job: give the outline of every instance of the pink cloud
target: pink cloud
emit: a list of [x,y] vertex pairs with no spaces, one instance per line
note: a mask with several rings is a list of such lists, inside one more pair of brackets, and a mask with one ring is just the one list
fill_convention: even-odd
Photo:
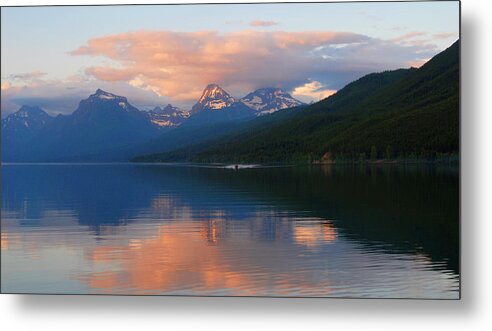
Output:
[[430,60],[428,58],[426,59],[420,59],[409,61],[408,64],[410,67],[419,68],[426,63],[426,62]]
[[235,97],[241,97],[257,88],[266,87],[279,87],[287,90],[307,102],[325,97],[352,81],[368,73],[419,65],[426,59],[436,54],[440,50],[420,33],[405,34],[394,40],[383,40],[352,33],[328,31],[314,31],[296,32],[245,30],[227,33],[220,33],[213,31],[182,32],[164,31],[138,31],[92,38],[69,54],[76,56],[103,57],[107,64],[82,68],[82,74],[78,73],[63,80],[48,80],[41,71],[2,78],[2,113],[13,111],[23,104],[39,105],[54,113],[69,113],[75,109],[79,101],[99,88],[128,97],[131,103],[143,110],[170,102],[182,107],[190,107],[197,99],[206,85],[212,81],[220,84]]
[[416,38],[417,37],[421,37],[427,34],[424,32],[417,31],[413,31],[402,35],[398,37],[392,39],[393,42],[398,42],[396,43],[403,42],[407,42]]
[[456,33],[446,33],[446,32],[434,34],[430,34],[423,32],[417,31],[413,31],[415,32],[410,32],[402,35],[398,37],[391,39],[391,41],[402,45],[419,46],[425,46],[437,41],[441,40],[445,40],[451,38],[457,38]]
[[102,81],[131,81],[159,93],[180,100],[193,100],[198,97],[206,84],[213,82],[230,85],[240,91],[246,92],[252,88],[275,85],[280,82],[287,83],[301,79],[299,72],[312,65],[309,59],[309,51],[321,45],[347,44],[365,41],[368,37],[352,33],[336,32],[263,32],[246,30],[224,34],[211,31],[189,32],[154,31],[139,31],[91,39],[86,44],[71,52],[72,55],[99,56],[107,57],[118,64],[118,68],[109,66],[87,68],[86,73]]
[[432,35],[433,39],[445,39],[452,38],[452,37],[456,38],[456,34],[454,33],[449,33],[443,32],[445,33],[439,33]]

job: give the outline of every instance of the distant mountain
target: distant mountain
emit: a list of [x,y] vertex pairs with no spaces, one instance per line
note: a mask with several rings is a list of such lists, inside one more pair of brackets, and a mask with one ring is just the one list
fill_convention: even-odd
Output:
[[401,69],[367,75],[349,84],[328,98],[310,105],[305,105],[280,89],[264,88],[248,94],[243,99],[236,99],[215,83],[206,87],[197,103],[188,111],[169,105],[163,108],[157,107],[151,111],[141,111],[129,103],[127,98],[100,90],[83,100],[72,114],[52,117],[38,107],[23,107],[2,121],[2,161],[123,161],[139,155],[136,160],[145,161],[248,162],[300,162],[387,158],[437,158],[448,155],[457,155],[459,148],[459,41],[437,55],[420,68]]
[[181,125],[185,120],[189,118],[190,114],[190,111],[183,110],[177,107],[175,107],[169,104],[163,108],[159,107],[155,107],[153,110],[149,111],[149,115],[152,123],[159,127],[175,127]]
[[[18,114],[10,116],[2,122],[2,156],[4,161],[85,161],[116,160],[121,161],[142,153],[156,152],[198,142],[208,141],[222,133],[229,132],[243,121],[255,118],[257,111],[236,100],[216,84],[209,84],[191,112],[169,105],[148,111],[141,111],[129,103],[127,98],[98,89],[95,93],[81,101],[77,109],[71,115],[62,115],[52,118],[45,113],[46,118],[42,117],[42,126],[26,121],[25,112],[29,109],[25,106]],[[37,113],[32,109],[32,120]]]
[[2,142],[2,153],[5,157],[6,160],[10,159],[20,152],[25,149],[25,145],[39,133],[42,129],[53,121],[53,117],[52,117],[39,107],[33,107],[24,105],[16,112],[9,115],[2,120],[2,130],[1,134]]
[[11,114],[2,120],[2,134],[4,138],[10,137],[14,138],[29,137],[36,133],[46,125],[54,119],[38,106],[33,107],[24,105],[16,112]]
[[154,137],[161,131],[151,122],[147,113],[140,111],[129,103],[126,98],[98,89],[95,93],[80,102],[78,108],[70,115],[59,115],[38,131],[29,141],[22,150],[17,153],[12,153],[13,146],[5,145],[2,155],[4,161],[13,158],[19,161],[60,161],[81,160],[86,155],[97,153],[112,148],[119,147],[144,141]]
[[185,125],[189,125],[193,126],[216,123],[249,119],[255,116],[255,111],[234,98],[217,84],[211,84],[207,85],[198,101],[192,108],[190,118],[186,121]]
[[[380,159],[430,159],[455,158],[459,150],[459,40],[449,48],[438,54],[418,69],[412,68],[369,74],[349,84],[332,96],[297,111],[283,111],[267,116],[262,116],[248,123],[244,128],[217,138],[205,144],[197,144],[164,153],[139,157],[134,160],[142,161],[245,162],[299,162]],[[269,117],[277,118],[273,122]]]
[[261,115],[270,114],[279,110],[300,106],[305,104],[304,103],[294,98],[284,90],[277,88],[262,88],[250,93],[241,99],[240,101],[257,112],[257,115]]
[[217,84],[210,84],[207,85],[198,101],[192,108],[192,113],[194,114],[204,110],[221,110],[229,107],[237,101],[231,96]]

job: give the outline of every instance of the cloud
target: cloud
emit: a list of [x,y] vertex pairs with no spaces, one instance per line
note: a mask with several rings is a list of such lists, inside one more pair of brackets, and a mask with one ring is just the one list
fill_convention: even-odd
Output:
[[249,23],[250,26],[255,27],[267,27],[271,26],[278,25],[278,22],[272,21],[266,21],[258,20],[254,20]]
[[452,38],[456,38],[458,37],[456,33],[451,33],[445,32],[434,34],[429,34],[425,32],[419,31],[414,31],[402,35],[397,37],[390,40],[394,42],[402,45],[417,46],[427,46],[432,45],[437,42],[445,40]]
[[310,101],[312,100],[317,101],[323,99],[336,93],[336,90],[328,89],[321,83],[317,81],[310,81],[295,88],[292,92],[293,95],[304,101]]
[[1,85],[1,90],[7,90],[11,88],[12,86],[12,84],[11,83],[7,81],[8,82],[2,82]]
[[452,33],[442,32],[444,33],[439,33],[432,35],[433,39],[442,39],[457,38],[457,37],[456,33]]
[[2,81],[1,88],[1,106],[2,118],[17,110],[23,105],[39,106],[48,112],[53,115],[71,113],[77,108],[80,101],[86,98],[98,88],[117,94],[126,96],[131,103],[141,109],[150,109],[158,105],[164,105],[168,103],[169,99],[160,97],[153,92],[132,86],[124,82],[106,82],[88,78],[87,76],[79,75],[75,75],[63,80],[36,80],[36,82],[26,83],[14,83],[10,81]]
[[281,87],[290,91],[312,81],[316,81],[323,85],[326,90],[336,90],[353,80],[367,73],[409,66],[417,60],[430,57],[439,52],[435,45],[423,43],[413,45],[403,41],[422,35],[418,33],[408,34],[394,40],[383,40],[353,33],[330,31],[312,31],[298,32],[245,30],[226,33],[219,33],[215,31],[179,32],[169,31],[147,31],[143,30],[94,38],[70,53],[74,56],[104,57],[114,64],[86,68],[85,73],[91,77],[106,82],[125,82],[130,85],[168,97],[174,102],[193,103],[200,95],[204,86],[211,82],[218,82],[232,94],[239,97],[256,88],[272,86]]
[[82,74],[73,75],[62,80],[49,80],[44,72],[36,71],[2,77],[1,90],[1,104],[2,116],[16,110],[23,104],[38,105],[53,113],[69,113],[76,109],[78,102],[100,88],[128,97],[129,101],[139,108],[146,109],[169,103],[189,108],[198,98],[207,84],[213,82],[220,84],[235,97],[241,97],[255,89],[263,87],[277,87],[285,89],[306,102],[323,98],[354,80],[368,73],[420,65],[440,51],[434,43],[435,38],[445,38],[445,34],[430,35],[420,32],[412,32],[391,40],[384,40],[353,33],[330,31],[314,31],[296,32],[243,30],[226,33],[211,31],[182,32],[166,31],[136,31],[93,38],[71,52],[71,56],[102,57],[106,64],[81,68]]
[[1,114],[2,118],[6,116],[15,110],[19,108],[17,104],[10,99],[18,93],[19,93],[20,89],[19,87],[13,86],[11,82],[6,81],[2,81],[1,84],[1,101],[0,105],[1,109]]
[[412,61],[409,62],[410,67],[419,68],[423,65],[428,61],[431,60],[428,58],[422,58],[424,59],[419,59]]
[[46,73],[45,72],[37,71],[32,71],[34,72],[19,74],[15,74],[7,76],[7,77],[9,80],[20,81],[30,81],[38,79],[46,75]]
[[320,45],[359,42],[369,39],[366,36],[340,32],[262,32],[247,30],[222,34],[213,31],[193,32],[141,31],[121,34],[92,39],[86,44],[71,52],[72,55],[103,56],[117,63],[119,67],[103,66],[86,68],[87,74],[103,81],[124,81],[136,83],[160,94],[177,100],[193,102],[200,95],[204,86],[211,82],[218,82],[239,93],[244,93],[253,88],[282,84],[290,87],[306,80],[300,72],[317,70],[313,66],[310,51]]
[[392,39],[393,42],[401,43],[402,42],[408,42],[409,40],[413,40],[417,37],[421,37],[427,34],[424,32],[417,31],[413,31],[402,35],[398,37]]

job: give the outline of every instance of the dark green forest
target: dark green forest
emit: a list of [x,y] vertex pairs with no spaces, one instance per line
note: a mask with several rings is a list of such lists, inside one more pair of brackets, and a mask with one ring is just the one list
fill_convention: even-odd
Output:
[[264,163],[281,162],[359,162],[389,160],[417,160],[449,162],[458,160],[459,146],[459,120],[460,114],[459,91],[459,40],[418,69],[412,68],[369,74],[349,84],[332,96],[304,108],[286,110],[245,123],[234,131],[203,144],[192,145],[163,153],[137,157],[132,161],[155,162],[231,162],[244,163],[259,162]]

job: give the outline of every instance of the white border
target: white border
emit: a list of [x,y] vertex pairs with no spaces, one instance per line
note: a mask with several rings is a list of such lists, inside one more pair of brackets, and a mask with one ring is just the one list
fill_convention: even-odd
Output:
[[[4,330],[72,330],[76,331],[111,330],[121,331],[158,329],[173,330],[349,330],[480,330],[492,327],[492,263],[492,218],[490,212],[492,197],[492,130],[491,37],[492,31],[491,0],[462,0],[462,224],[462,301],[376,300],[215,298],[145,297],[40,296],[0,295],[0,324]],[[0,0],[0,5],[97,4],[99,1],[63,0],[55,1],[31,0]],[[137,1],[119,0],[104,0],[99,3],[137,3]],[[144,0],[143,3],[162,3],[163,1]],[[221,2],[195,0],[194,2]],[[175,0],[171,3],[185,2]],[[262,2],[251,0],[247,2]]]

